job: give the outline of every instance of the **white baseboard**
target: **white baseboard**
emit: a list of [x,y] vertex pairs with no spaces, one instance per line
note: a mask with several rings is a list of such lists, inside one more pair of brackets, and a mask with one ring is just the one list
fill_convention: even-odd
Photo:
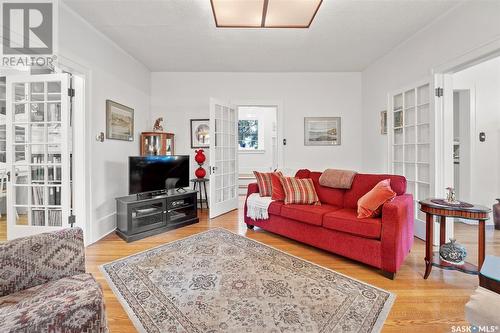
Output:
[[91,229],[92,231],[92,237],[91,241],[88,245],[92,244],[96,242],[105,237],[116,230],[116,212],[111,213],[102,217],[94,222]]

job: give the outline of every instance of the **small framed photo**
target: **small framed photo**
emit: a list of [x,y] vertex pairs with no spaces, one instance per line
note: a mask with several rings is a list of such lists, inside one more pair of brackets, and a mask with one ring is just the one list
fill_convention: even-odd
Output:
[[111,139],[129,141],[134,141],[134,109],[110,100],[106,100],[106,138]]
[[341,145],[341,117],[304,117],[304,145],[309,146],[322,146]]
[[387,111],[381,111],[380,114],[380,119],[381,133],[382,135],[386,135],[387,133]]
[[209,119],[190,119],[191,139],[191,148],[208,148],[210,144],[209,127]]

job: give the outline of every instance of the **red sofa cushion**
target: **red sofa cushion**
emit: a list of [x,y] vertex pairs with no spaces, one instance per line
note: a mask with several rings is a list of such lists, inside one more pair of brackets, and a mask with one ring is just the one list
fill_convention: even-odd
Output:
[[274,201],[269,205],[268,209],[268,213],[271,214],[276,215],[280,215],[281,213],[282,206],[284,206],[284,205],[283,201]]
[[281,172],[272,172],[271,175],[272,190],[272,194],[271,196],[272,200],[284,201],[285,199],[285,192],[283,186],[281,182],[281,177],[282,179],[283,175]]
[[320,172],[310,172],[309,176],[313,181],[319,200],[324,203],[340,207],[343,207],[343,203],[345,190],[343,189],[338,189],[327,187],[321,186],[319,183],[319,179],[322,173]]
[[310,205],[304,205],[292,204],[290,205],[283,205],[281,209],[281,216],[309,224],[321,226],[323,222],[323,216],[328,213],[334,212],[336,210],[340,209],[340,207],[329,205],[314,206]]
[[367,238],[380,239],[381,235],[381,218],[368,218],[358,219],[356,210],[345,208],[328,213],[323,218],[323,227],[330,229],[348,233],[360,236]]
[[406,191],[406,178],[402,176],[393,175],[375,174],[357,174],[354,178],[351,189],[345,191],[343,206],[345,208],[357,208],[357,203],[359,199],[373,188],[376,184],[385,179],[390,179],[391,188],[398,195],[403,195]]
[[295,177],[298,178],[310,178],[310,173],[312,172],[308,169],[300,169],[296,172]]

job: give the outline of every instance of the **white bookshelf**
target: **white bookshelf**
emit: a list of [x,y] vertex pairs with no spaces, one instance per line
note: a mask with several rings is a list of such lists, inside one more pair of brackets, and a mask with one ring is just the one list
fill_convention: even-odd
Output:
[[425,221],[425,217],[418,209],[418,201],[429,197],[431,193],[431,150],[430,143],[431,139],[430,122],[430,101],[431,93],[429,84],[425,84],[414,88],[397,92],[391,96],[390,133],[390,154],[391,158],[390,165],[392,173],[405,176],[407,179],[407,192],[413,195],[415,202],[415,218],[420,220]]

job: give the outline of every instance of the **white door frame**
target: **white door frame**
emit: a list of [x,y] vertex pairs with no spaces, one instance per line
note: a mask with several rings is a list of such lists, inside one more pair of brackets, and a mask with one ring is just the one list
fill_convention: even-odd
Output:
[[[469,144],[466,155],[471,159],[474,154],[474,147],[473,143],[476,137],[475,135],[476,131],[476,116],[475,87],[465,88],[461,87],[461,88],[454,87],[453,93],[459,92],[461,95],[463,92],[467,92],[469,96],[469,113],[467,121],[469,125],[468,128],[468,138]],[[470,200],[471,194],[472,182],[471,171],[470,163],[467,168],[467,180],[466,184],[460,181],[460,190],[461,196],[464,196],[464,200]],[[460,144],[460,161],[464,155],[464,148],[461,141]],[[467,190],[464,194],[463,185],[466,185]],[[464,222],[470,223],[470,220],[461,220]],[[460,166],[463,166],[462,160]],[[467,161],[469,163],[472,161]]]
[[89,109],[91,98],[91,83],[92,73],[87,67],[64,56],[59,55],[59,61],[58,68],[66,71],[72,73],[75,78],[73,81],[73,87],[75,90],[75,95],[73,99],[73,147],[75,152],[74,157],[73,191],[74,215],[76,215],[76,226],[82,227],[84,231],[84,243],[86,246],[95,242],[92,223],[93,219],[91,208],[91,176],[92,156],[90,152],[91,124],[91,113]]
[[276,118],[277,156],[277,168],[282,170],[285,168],[284,163],[284,148],[283,141],[284,137],[283,128],[284,121],[283,110],[283,104],[281,101],[265,100],[257,100],[239,100],[231,101],[231,104],[235,105],[238,111],[239,106],[246,107],[276,107]]

